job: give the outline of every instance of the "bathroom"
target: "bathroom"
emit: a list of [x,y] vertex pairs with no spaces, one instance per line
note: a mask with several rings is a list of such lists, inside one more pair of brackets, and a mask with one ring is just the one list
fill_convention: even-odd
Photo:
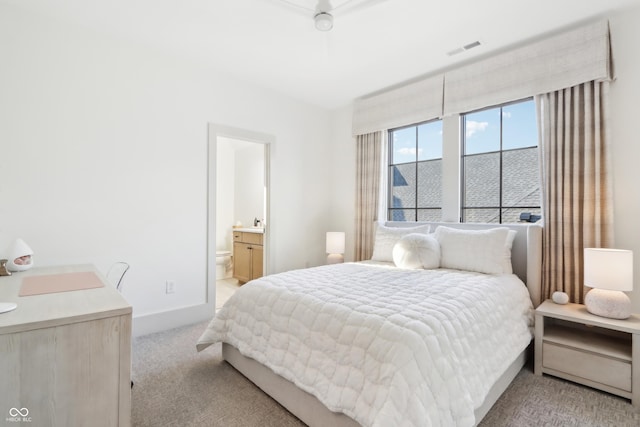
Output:
[[264,226],[266,222],[265,144],[237,139],[218,136],[216,146],[216,308],[220,307],[241,284],[234,277],[234,230],[244,230],[250,232],[264,232]]

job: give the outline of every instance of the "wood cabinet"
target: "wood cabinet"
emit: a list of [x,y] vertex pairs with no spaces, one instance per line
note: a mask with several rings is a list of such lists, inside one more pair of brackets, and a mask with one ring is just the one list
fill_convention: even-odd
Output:
[[[102,275],[90,266],[37,268],[0,278],[0,301],[17,303],[17,309],[0,315],[0,411],[3,417],[18,416],[22,423],[25,412],[30,425],[53,426],[131,426],[131,324],[132,308],[114,288],[106,282]],[[87,271],[94,272],[104,286],[97,288],[19,297],[20,286],[24,278],[33,275],[54,275]]]
[[233,276],[242,284],[257,278],[262,277],[263,273],[263,234],[252,232],[234,231],[233,236],[234,241],[233,264]]
[[548,299],[536,309],[535,330],[535,374],[540,375],[546,373],[631,399],[634,406],[640,406],[640,317],[633,315],[627,320],[608,319],[590,314],[583,305],[577,304],[558,305]]

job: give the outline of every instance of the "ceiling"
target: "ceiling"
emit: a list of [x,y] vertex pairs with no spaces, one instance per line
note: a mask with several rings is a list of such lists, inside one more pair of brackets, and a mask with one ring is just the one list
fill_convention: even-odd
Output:
[[[329,109],[345,106],[358,97],[489,54],[574,24],[635,4],[638,0],[539,0],[533,1],[501,0],[333,0],[334,27],[329,33],[315,30],[313,19],[316,0],[0,0],[13,5],[149,46],[165,50],[185,60],[194,60],[248,82],[272,89],[312,104]],[[481,46],[451,56],[447,53],[478,40]]]

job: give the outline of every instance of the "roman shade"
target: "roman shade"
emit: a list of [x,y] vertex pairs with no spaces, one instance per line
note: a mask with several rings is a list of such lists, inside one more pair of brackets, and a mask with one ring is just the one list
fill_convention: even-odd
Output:
[[448,115],[467,112],[544,93],[548,93],[592,81],[606,81],[612,78],[612,71],[608,21],[600,20],[526,45],[452,70],[439,75],[422,78],[355,101],[353,117],[353,136],[410,125]]
[[437,118],[442,116],[443,82],[443,75],[426,78],[374,95],[356,101],[353,118],[353,135],[361,135],[378,131],[390,129]]
[[443,110],[445,115],[466,112],[539,94],[548,93],[592,81],[610,80],[611,73],[609,30],[607,21],[599,21],[480,61],[446,72]]

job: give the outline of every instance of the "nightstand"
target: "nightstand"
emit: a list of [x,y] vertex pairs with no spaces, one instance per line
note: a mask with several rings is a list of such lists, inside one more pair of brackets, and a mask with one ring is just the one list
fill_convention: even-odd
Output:
[[547,299],[535,311],[535,362],[534,370],[536,375],[548,374],[579,383],[630,399],[634,406],[640,406],[640,317],[636,314],[625,320],[610,319],[590,314],[582,304],[559,305]]

